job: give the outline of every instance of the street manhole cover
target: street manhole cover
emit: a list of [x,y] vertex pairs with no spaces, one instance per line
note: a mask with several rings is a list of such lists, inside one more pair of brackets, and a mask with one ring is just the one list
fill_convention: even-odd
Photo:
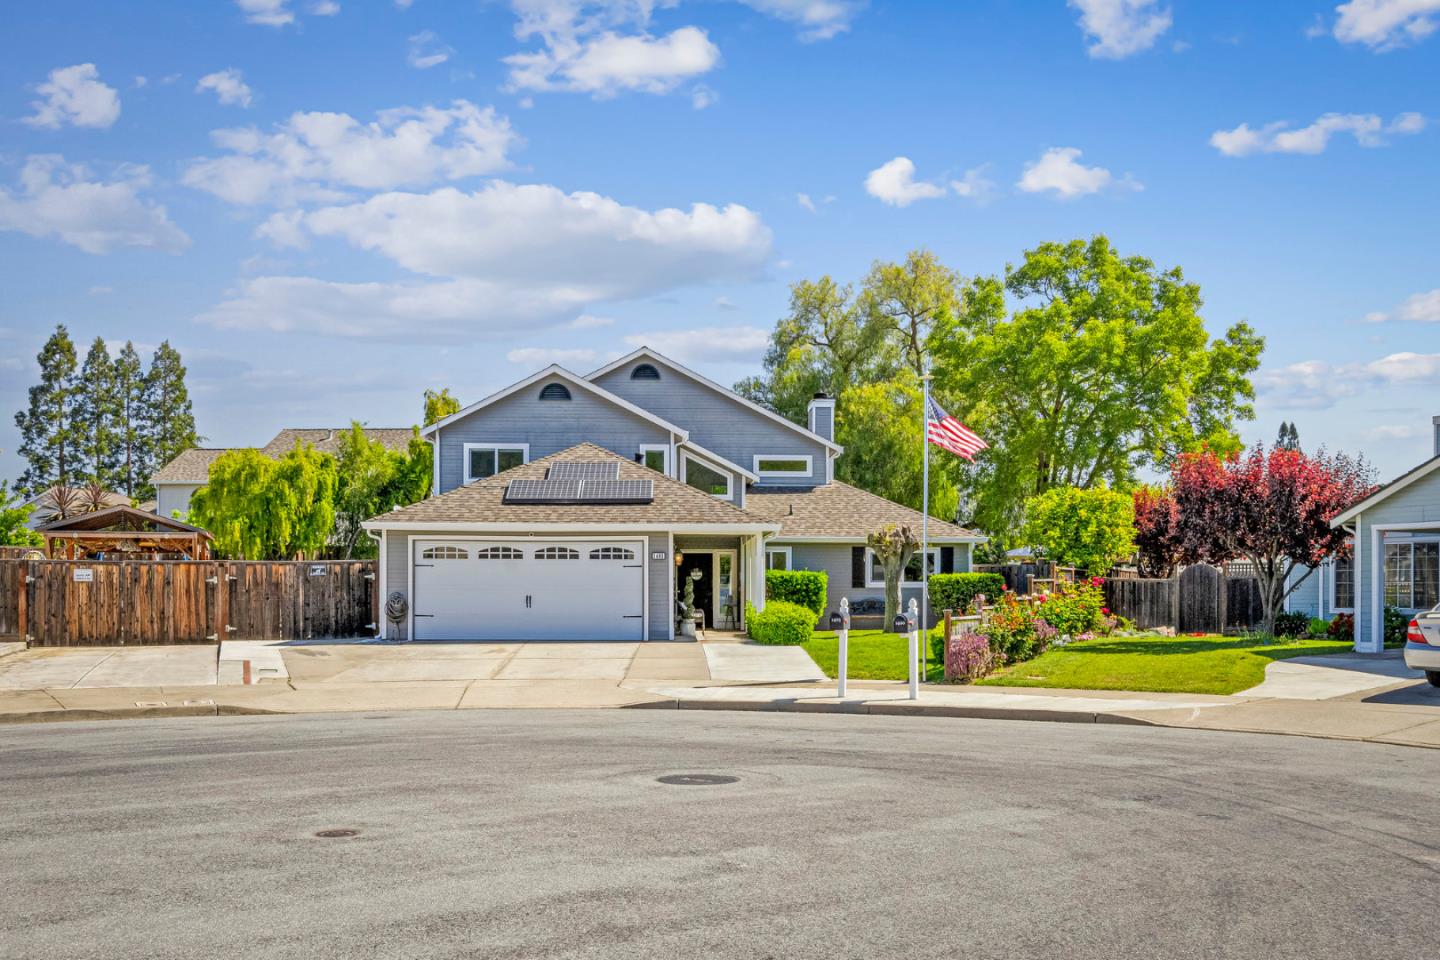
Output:
[[354,829],[342,828],[340,829],[329,829],[316,832],[314,836],[320,838],[348,838],[358,836],[361,831]]
[[658,777],[657,781],[663,784],[696,786],[709,785],[722,785],[738,782],[739,778],[735,776],[712,774],[677,774]]

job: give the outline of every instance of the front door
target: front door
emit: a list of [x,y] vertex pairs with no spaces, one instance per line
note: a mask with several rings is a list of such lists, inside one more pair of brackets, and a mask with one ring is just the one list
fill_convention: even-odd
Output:
[[713,598],[714,590],[714,569],[715,555],[707,552],[685,552],[677,579],[677,611],[684,602],[687,584],[696,570],[701,575],[694,582],[694,606],[704,612],[704,626],[715,627]]

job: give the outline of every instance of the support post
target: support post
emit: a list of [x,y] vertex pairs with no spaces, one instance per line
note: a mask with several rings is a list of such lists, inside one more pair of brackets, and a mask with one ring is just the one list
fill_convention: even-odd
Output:
[[918,608],[918,602],[913,596],[910,603],[908,620],[909,632],[909,699],[918,701],[920,680],[919,665],[920,628],[921,624]]
[[837,632],[838,643],[837,662],[837,694],[839,698],[845,698],[847,689],[848,657],[848,636],[850,625],[850,614],[848,598],[842,598],[839,611],[831,615],[831,628]]

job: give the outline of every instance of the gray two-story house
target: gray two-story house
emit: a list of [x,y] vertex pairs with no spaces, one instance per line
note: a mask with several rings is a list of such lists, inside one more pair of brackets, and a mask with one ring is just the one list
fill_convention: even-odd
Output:
[[[382,597],[401,592],[409,609],[400,624],[386,624],[386,636],[419,640],[665,640],[676,636],[676,601],[690,579],[707,628],[742,629],[746,602],[763,608],[767,568],[825,570],[829,576],[829,604],[883,597],[883,576],[864,544],[867,535],[893,523],[920,529],[920,513],[835,480],[835,464],[844,451],[834,440],[835,401],[817,396],[803,427],[644,347],[585,376],[552,365],[422,430],[434,449],[434,493],[427,500],[371,519],[365,528],[379,542]],[[907,572],[906,594],[918,593],[921,572],[968,571],[972,547],[985,538],[957,525],[932,519],[930,555]]]

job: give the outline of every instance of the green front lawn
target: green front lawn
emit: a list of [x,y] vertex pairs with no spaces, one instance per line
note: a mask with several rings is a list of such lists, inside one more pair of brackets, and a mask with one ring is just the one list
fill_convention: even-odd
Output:
[[[1217,694],[1232,694],[1263,682],[1265,665],[1275,660],[1352,651],[1350,643],[1328,640],[1278,640],[1267,645],[1243,638],[1210,635],[1174,638],[1155,636],[1108,637],[1053,648],[1037,658],[1008,667],[979,682],[988,685]],[[876,630],[851,630],[848,674],[851,679],[907,680],[907,643],[905,636]],[[837,674],[838,640],[834,632],[817,632],[801,646],[831,678]],[[943,665],[932,656],[926,682],[943,682]]]
[[1232,694],[1262,683],[1267,663],[1291,657],[1349,652],[1353,645],[1333,640],[1283,639],[1266,644],[1243,638],[1208,635],[1199,637],[1119,636],[1096,639],[1053,648],[1036,658],[1000,670],[979,683],[988,685],[1210,694]]
[[[878,629],[850,631],[848,647],[848,675],[850,679],[908,680],[908,639],[905,634],[887,633]],[[836,632],[816,631],[811,639],[800,645],[829,677],[837,676],[838,652],[838,638]],[[943,682],[943,663],[931,656],[926,682]],[[937,626],[931,634],[938,637],[941,630]]]

